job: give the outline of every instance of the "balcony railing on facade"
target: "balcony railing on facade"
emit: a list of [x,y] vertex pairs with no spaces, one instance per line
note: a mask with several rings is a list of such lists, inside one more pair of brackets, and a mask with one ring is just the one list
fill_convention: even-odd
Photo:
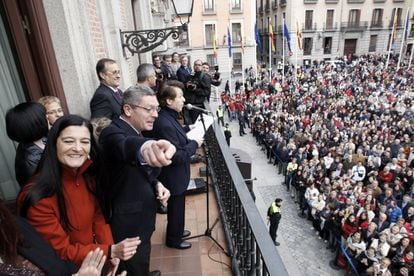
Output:
[[302,31],[303,33],[310,32],[315,32],[317,29],[317,24],[315,23],[305,23],[303,24],[302,25]]
[[280,7],[286,7],[287,1],[288,0],[280,0],[279,5],[280,3]]
[[367,30],[368,26],[368,21],[360,21],[356,22],[341,22],[341,31],[348,32],[359,32]]
[[333,22],[331,23],[323,23],[323,30],[324,32],[337,31],[338,29],[338,22]]
[[[214,122],[212,126],[207,132],[205,138],[205,143],[208,148],[209,156],[209,170],[212,180],[212,184],[219,208],[220,218],[222,222],[227,243],[228,254],[231,259],[233,275],[278,275],[282,276],[288,274],[279,254],[270,237],[259,212],[233,157],[225,140],[223,132],[218,123]],[[207,103],[206,107],[210,109]]]

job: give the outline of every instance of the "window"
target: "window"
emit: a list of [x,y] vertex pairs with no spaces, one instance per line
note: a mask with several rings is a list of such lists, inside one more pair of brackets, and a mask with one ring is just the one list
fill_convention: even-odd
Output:
[[312,38],[304,38],[304,45],[303,50],[304,48],[303,52],[304,50],[303,54],[306,55],[311,55],[312,49],[312,42],[313,44]]
[[232,43],[236,45],[239,44],[241,44],[242,40],[241,27],[241,23],[232,23]]
[[323,41],[323,44],[324,54],[331,54],[332,42],[332,37],[325,37]]
[[206,60],[207,62],[210,66],[210,71],[214,70],[214,65],[216,64],[215,55],[213,54],[209,54],[206,56]]
[[369,50],[367,51],[371,52],[375,52],[376,51],[377,37],[379,36],[375,35],[371,35],[370,37]]
[[242,57],[241,53],[233,53],[233,69],[236,70],[241,70],[242,68]]
[[213,45],[214,36],[215,26],[214,24],[206,24],[205,27],[205,46],[208,47],[212,47]]
[[410,30],[411,30],[409,35],[410,37],[414,37],[414,24],[411,24],[411,26]]
[[204,12],[214,12],[214,0],[204,0]]
[[372,18],[371,27],[382,27],[382,23],[383,9],[378,9],[380,8],[373,10]]
[[348,21],[349,27],[357,27],[359,26],[360,18],[360,10],[358,9],[351,9],[349,13],[349,19]]
[[334,10],[327,10],[326,19],[326,29],[333,29],[333,24]]
[[234,10],[241,10],[241,0],[231,0],[231,9]]
[[313,11],[309,10],[308,9],[305,13],[305,30],[310,30],[312,29],[313,19]]

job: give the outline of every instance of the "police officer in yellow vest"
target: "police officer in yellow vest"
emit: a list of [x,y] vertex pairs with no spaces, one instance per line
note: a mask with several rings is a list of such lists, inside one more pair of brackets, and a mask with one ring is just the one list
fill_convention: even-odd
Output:
[[216,109],[216,113],[218,120],[219,124],[221,121],[221,124],[224,128],[224,110],[223,110],[221,105],[219,105],[217,111]]
[[276,241],[278,227],[281,217],[281,207],[282,199],[280,198],[276,198],[269,208],[267,213],[270,224],[269,233],[275,245],[279,247],[280,243]]

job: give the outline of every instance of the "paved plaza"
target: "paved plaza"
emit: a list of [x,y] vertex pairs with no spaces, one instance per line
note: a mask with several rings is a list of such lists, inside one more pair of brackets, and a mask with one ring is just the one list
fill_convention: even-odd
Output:
[[[319,239],[312,227],[311,222],[298,216],[298,206],[293,200],[282,183],[283,179],[282,175],[279,175],[275,166],[269,164],[265,154],[257,144],[249,129],[245,130],[248,134],[241,137],[238,130],[238,121],[229,122],[232,133],[231,148],[241,149],[252,157],[252,178],[258,178],[254,183],[254,192],[256,196],[256,204],[261,214],[264,221],[267,225],[266,213],[268,207],[275,198],[279,197],[283,199],[282,210],[282,219],[279,228],[277,241],[281,243],[277,248],[285,265],[289,275],[343,275],[343,272],[332,269],[329,265],[329,261],[334,258],[334,253],[326,249],[327,244],[322,240]],[[217,103],[212,103],[212,110],[215,110]],[[226,115],[224,120],[228,122]]]

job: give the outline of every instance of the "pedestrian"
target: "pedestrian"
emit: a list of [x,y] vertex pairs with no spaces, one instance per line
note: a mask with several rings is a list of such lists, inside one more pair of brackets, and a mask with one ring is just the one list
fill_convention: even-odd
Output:
[[225,138],[228,145],[230,148],[230,138],[232,137],[231,132],[229,126],[229,125],[227,122],[225,125],[224,132]]
[[245,120],[244,113],[242,110],[240,114],[238,121],[239,119],[239,132],[240,136],[242,136],[246,134],[244,130],[245,126]]
[[268,211],[267,215],[270,222],[270,224],[269,233],[275,245],[279,247],[280,243],[276,241],[278,228],[281,217],[281,204],[283,200],[280,198],[276,198],[275,200],[268,209]]
[[223,110],[221,105],[219,105],[217,110],[216,111],[217,118],[219,123],[221,122],[221,125],[224,126],[224,110]]

